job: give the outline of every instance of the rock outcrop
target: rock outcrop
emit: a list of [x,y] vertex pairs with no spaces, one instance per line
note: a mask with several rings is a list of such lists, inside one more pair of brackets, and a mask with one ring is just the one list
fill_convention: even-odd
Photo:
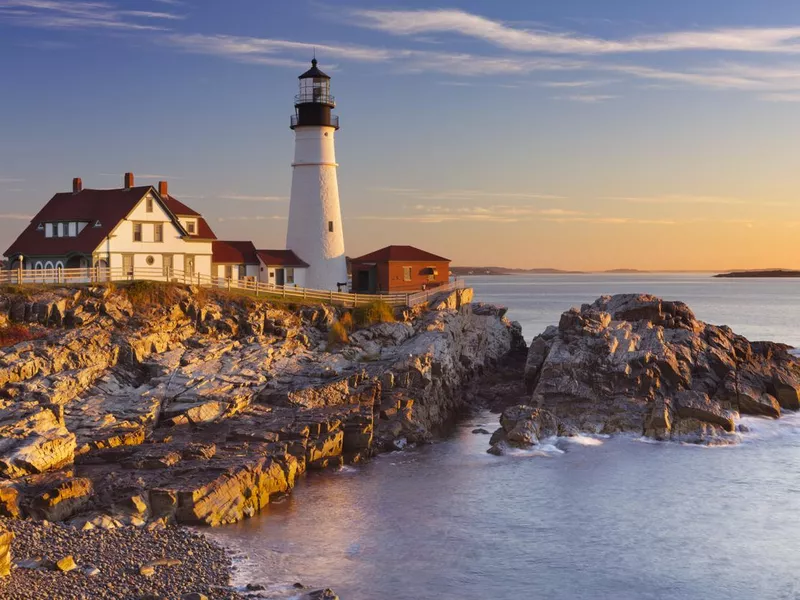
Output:
[[750,342],[727,327],[700,323],[685,303],[666,301],[650,295],[603,296],[593,303],[564,312],[557,327],[551,326],[531,342],[524,377],[531,397],[530,406],[556,419],[559,434],[568,435],[580,431],[599,433],[636,432],[661,440],[674,440],[708,444],[733,442],[739,414],[779,418],[782,410],[800,409],[800,362],[785,345],[767,342]]
[[35,333],[30,340],[0,350],[0,515],[70,522],[85,530],[110,529],[121,525],[160,526],[166,523],[221,525],[252,516],[279,495],[289,492],[303,472],[363,460],[378,452],[430,440],[437,430],[464,410],[474,397],[465,386],[512,351],[525,348],[519,325],[505,320],[505,309],[472,303],[471,289],[435,296],[429,307],[405,311],[398,321],[363,325],[350,333],[346,344],[328,347],[328,328],[350,309],[310,306],[288,309],[265,301],[181,286],[135,285],[38,292],[29,297],[13,293],[0,296],[0,313],[9,321],[28,325]]
[[0,528],[0,578],[6,577],[10,574],[11,566],[11,543],[13,539],[13,533],[9,532],[2,528]]

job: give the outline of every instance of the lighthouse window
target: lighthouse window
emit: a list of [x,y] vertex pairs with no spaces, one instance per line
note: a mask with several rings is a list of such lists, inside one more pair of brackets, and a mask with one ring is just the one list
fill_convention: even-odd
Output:
[[329,232],[334,232],[334,225],[333,221],[329,221],[328,224],[328,228]]
[[412,280],[412,267],[410,266],[404,266],[403,269],[403,273],[404,281],[408,281],[407,282]]

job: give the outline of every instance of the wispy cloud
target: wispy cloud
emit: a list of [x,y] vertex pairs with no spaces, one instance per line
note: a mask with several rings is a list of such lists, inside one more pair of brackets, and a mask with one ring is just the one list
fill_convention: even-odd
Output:
[[611,84],[616,82],[616,80],[579,80],[575,81],[547,81],[540,84],[545,87],[556,88],[581,88],[602,86]]
[[225,194],[219,196],[220,199],[250,202],[284,202],[288,200],[288,198],[283,196],[269,196],[247,195],[234,194],[231,193]]
[[763,100],[770,102],[790,102],[788,103],[800,102],[800,93],[777,93],[773,93],[763,94],[759,97]]
[[0,219],[19,220],[30,221],[33,217],[33,215],[17,213],[0,213]]
[[666,219],[644,219],[624,217],[596,216],[577,216],[575,217],[556,217],[544,219],[547,221],[557,223],[588,223],[602,225],[660,225],[669,226],[677,224],[677,221]]
[[[161,180],[179,180],[183,178],[164,174],[140,173],[134,173],[136,179]],[[118,178],[122,179],[123,174],[119,173],[101,173],[98,175],[105,177],[111,177]]]
[[220,217],[217,219],[219,222],[234,221],[258,221],[281,220],[286,220],[289,218],[285,216],[273,215],[269,216],[265,215],[257,215],[253,216],[240,216]]
[[572,94],[574,95],[560,96],[554,96],[553,99],[558,100],[563,100],[582,103],[599,103],[618,98],[620,96],[612,95],[588,94]]
[[20,178],[4,177],[0,177],[0,184],[5,183],[15,183],[24,182],[25,180]]
[[746,204],[745,200],[737,198],[712,196],[694,195],[684,195],[668,194],[666,195],[651,196],[619,197],[606,197],[601,199],[606,200],[610,200],[641,204],[699,204],[722,205],[741,205]]
[[429,190],[410,188],[378,187],[371,190],[375,192],[392,194],[422,200],[445,201],[472,201],[486,199],[529,200],[564,200],[563,196],[548,194],[528,192],[513,192],[465,189],[439,190]]
[[[467,53],[408,49],[395,49],[345,44],[325,44],[277,39],[224,35],[180,34],[176,33],[160,37],[159,41],[167,43],[186,52],[223,57],[240,62],[297,68],[307,65],[307,58],[314,50],[332,59],[365,63],[393,63],[399,71],[410,73],[435,72],[451,74],[455,71],[465,78],[484,75],[523,74],[538,71],[568,70],[582,68],[584,63],[567,59],[481,56]],[[335,64],[325,68],[336,68]]]
[[105,29],[128,30],[165,30],[165,26],[153,25],[153,21],[181,20],[183,16],[169,12],[134,10],[121,10],[109,2],[54,0],[0,0],[0,20],[27,27],[62,29]]
[[668,32],[659,34],[638,36],[620,40],[610,40],[568,32],[551,31],[540,28],[521,28],[461,10],[354,10],[355,24],[397,35],[410,35],[440,33],[459,35],[482,40],[498,47],[517,52],[531,52],[587,55],[695,50],[717,50],[743,52],[800,52],[800,27],[748,28],[725,28]]

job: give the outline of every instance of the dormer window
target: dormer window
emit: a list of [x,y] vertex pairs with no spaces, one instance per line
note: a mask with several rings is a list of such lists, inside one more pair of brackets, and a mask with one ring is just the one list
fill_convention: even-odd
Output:
[[46,223],[45,226],[45,237],[48,238],[54,237],[53,236],[54,227],[52,223]]
[[194,235],[196,232],[196,228],[195,221],[187,221],[186,225],[186,229],[187,231],[190,235]]

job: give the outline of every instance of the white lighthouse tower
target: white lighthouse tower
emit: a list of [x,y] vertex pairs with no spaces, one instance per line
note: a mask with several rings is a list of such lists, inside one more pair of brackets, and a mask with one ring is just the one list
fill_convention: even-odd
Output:
[[295,98],[295,113],[291,118],[291,128],[295,133],[295,149],[286,247],[309,265],[306,273],[305,286],[309,288],[346,291],[347,273],[334,144],[334,132],[339,129],[338,117],[330,113],[335,106],[334,98],[330,93],[330,77],[318,69],[314,58],[311,69],[299,76],[299,93]]

